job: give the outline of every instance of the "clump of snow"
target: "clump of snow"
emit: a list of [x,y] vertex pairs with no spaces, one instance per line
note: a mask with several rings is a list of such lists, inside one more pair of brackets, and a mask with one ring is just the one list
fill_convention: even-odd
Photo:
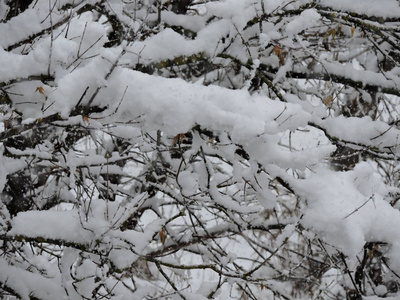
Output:
[[70,211],[32,211],[22,212],[12,219],[11,225],[12,227],[8,234],[14,236],[41,237],[47,239],[54,239],[69,242],[75,242],[85,244],[89,243],[92,239],[93,235],[91,231],[82,228],[82,216],[75,210]]
[[286,25],[286,29],[285,29],[289,37],[292,37],[306,29],[311,27],[317,24],[317,22],[321,17],[319,13],[314,9],[308,9],[303,11],[300,15]]
[[31,75],[37,75],[41,74],[46,73],[46,65],[36,60],[35,56],[32,52],[27,55],[21,55],[8,52],[1,48],[0,49],[0,64],[2,67],[2,71],[0,75],[0,81],[7,81],[16,78],[27,77]]
[[383,199],[388,191],[381,182],[372,176],[373,170],[367,163],[361,163],[352,172],[335,172],[327,170],[318,169],[316,173],[306,179],[293,183],[296,188],[303,196],[307,204],[302,221],[303,225],[319,233],[321,237],[336,245],[348,256],[354,257],[362,250],[365,243],[374,241],[391,242],[396,235],[400,240],[400,232],[394,229],[400,227],[400,212],[394,209]]

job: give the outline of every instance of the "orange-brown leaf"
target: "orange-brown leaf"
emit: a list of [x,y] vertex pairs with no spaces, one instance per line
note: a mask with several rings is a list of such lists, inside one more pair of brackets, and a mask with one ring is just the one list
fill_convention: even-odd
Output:
[[176,135],[173,140],[173,145],[174,145],[183,141],[185,134],[183,133],[179,133],[181,134]]
[[44,88],[42,87],[37,87],[35,91],[35,92],[39,92],[41,94],[45,94]]
[[273,49],[272,53],[277,56],[279,56],[279,55],[281,51],[280,47],[276,45],[273,47]]
[[159,233],[160,239],[162,243],[163,244],[164,244],[166,239],[167,233],[164,227],[163,227]]

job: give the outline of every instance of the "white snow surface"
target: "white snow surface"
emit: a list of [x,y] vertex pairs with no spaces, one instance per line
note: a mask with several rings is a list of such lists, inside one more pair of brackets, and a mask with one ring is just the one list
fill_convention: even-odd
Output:
[[[351,172],[335,172],[324,169],[318,170],[308,178],[294,183],[295,187],[306,199],[308,206],[302,219],[302,224],[320,233],[322,238],[338,246],[347,255],[354,258],[361,252],[366,242],[378,240],[384,242],[400,239],[400,211],[394,210],[391,206],[383,197],[389,192],[382,182],[373,175],[374,171],[368,163],[361,163]],[[400,248],[396,245],[391,251],[393,259],[400,260]]]
[[84,222],[83,217],[75,210],[70,211],[31,211],[19,213],[12,221],[12,228],[9,234],[15,236],[23,236],[40,237],[50,239],[61,239],[68,242],[75,242],[85,244],[89,243],[93,239],[93,235],[91,231],[83,229],[81,224]]
[[66,299],[67,296],[64,290],[61,286],[59,280],[52,278],[45,278],[44,276],[27,271],[21,269],[17,267],[9,265],[7,261],[2,257],[0,257],[0,283],[5,283],[20,295],[24,299],[29,299],[33,296],[40,299],[44,299],[53,300],[56,294],[59,299]]
[[[37,104],[27,105],[22,111],[26,124],[43,117],[58,113],[64,118],[58,125],[80,124],[94,131],[104,125],[125,123],[111,131],[127,139],[145,132],[154,132],[161,129],[164,135],[173,137],[198,125],[223,137],[229,135],[232,145],[241,145],[251,158],[249,170],[244,171],[239,163],[232,166],[234,180],[252,179],[259,163],[266,168],[271,179],[277,176],[285,179],[306,205],[302,212],[301,224],[327,242],[336,246],[349,257],[355,259],[367,241],[379,241],[391,243],[390,257],[394,267],[400,270],[400,212],[387,202],[386,197],[391,190],[374,176],[375,170],[366,162],[359,163],[354,170],[347,172],[332,172],[324,161],[336,148],[325,139],[321,144],[323,132],[332,137],[340,139],[353,148],[371,147],[389,155],[400,153],[398,145],[400,130],[381,121],[374,121],[369,117],[360,118],[326,117],[326,106],[313,105],[294,95],[285,95],[286,102],[271,100],[267,96],[210,85],[206,86],[187,82],[181,79],[168,79],[135,71],[130,68],[138,63],[154,62],[197,54],[213,57],[218,47],[224,47],[219,41],[239,27],[244,27],[249,16],[254,13],[253,0],[226,0],[206,3],[207,12],[221,18],[206,24],[207,18],[198,15],[188,28],[198,34],[194,39],[186,38],[171,29],[165,29],[143,40],[110,49],[103,48],[107,29],[93,21],[93,14],[88,12],[72,22],[67,36],[61,34],[63,28],[55,29],[56,38],[51,45],[49,36],[35,42],[30,53],[8,52],[4,49],[50,26],[46,1],[38,1],[36,10],[28,10],[9,22],[0,24],[0,48],[1,82],[43,74],[50,71],[55,78],[53,85],[44,85],[44,94],[35,91],[40,81],[18,82],[14,85],[24,93],[12,97],[15,104],[29,97]],[[146,254],[155,233],[159,233],[167,220],[161,218],[149,221],[141,232],[131,230],[114,232],[137,208],[142,194],[123,207],[119,202],[105,204],[103,200],[93,199],[88,215],[79,209],[21,212],[10,221],[11,229],[7,234],[11,237],[31,237],[89,245],[100,239],[106,251],[110,243],[131,243],[139,254]],[[56,278],[48,278],[17,268],[0,258],[0,284],[10,279],[13,288],[24,298],[34,295],[39,298],[52,299],[52,295],[65,295]],[[385,88],[397,88],[400,81],[395,72],[384,74],[354,69],[353,64],[344,65],[337,62],[324,62],[315,71],[343,76],[366,85],[377,84]],[[400,16],[398,0],[337,0],[333,1],[321,0],[319,4],[340,10],[390,18]],[[275,193],[268,191],[268,177],[260,183],[258,206],[250,207],[239,205],[217,189],[217,184],[225,179],[213,174],[209,192],[217,204],[244,214],[274,207],[277,202]],[[74,186],[76,167],[97,164],[90,170],[99,175],[108,161],[103,155],[88,152],[79,157],[71,149],[64,164],[59,165],[69,171],[71,190]],[[308,9],[286,24],[285,32],[290,38],[315,25],[322,18],[315,9]],[[198,173],[183,171],[176,177],[184,196],[206,186],[205,170],[197,168]],[[16,172],[24,166],[24,162],[4,157],[0,154],[0,190],[4,188],[8,175]],[[138,255],[119,249],[111,249],[110,258],[117,267],[128,268],[138,259]],[[94,99],[92,105],[108,108],[104,112],[92,115],[86,120],[81,114],[68,119],[69,114],[79,101],[84,105]],[[297,139],[293,146],[282,147],[283,136],[311,127],[314,131],[310,140]],[[23,151],[12,149],[11,154],[48,159],[53,157],[39,149]],[[66,281],[76,253],[67,249],[61,263]],[[192,18],[166,13],[161,17],[171,25],[184,25]],[[292,62],[289,58],[278,74],[274,83],[284,81],[287,73],[291,71]],[[271,26],[263,35],[266,44],[283,34]],[[227,146],[224,151],[228,158],[234,158],[236,148]],[[266,1],[266,7],[271,11],[277,7],[280,1]],[[202,295],[206,295],[212,286],[204,281]],[[68,15],[52,15],[54,24]],[[126,174],[118,168],[110,168],[110,174]],[[287,174],[293,169],[301,174],[295,179]],[[83,262],[87,272],[96,268],[88,262]],[[24,277],[24,285],[17,286],[19,277]],[[64,190],[66,195],[74,201],[74,194]],[[73,38],[82,34],[85,27],[85,39]],[[113,9],[120,11],[118,3],[113,2]],[[277,57],[269,57],[264,61],[277,61]],[[285,231],[280,239],[291,236]],[[287,232],[295,227],[288,225]],[[106,212],[112,217],[105,219]]]
[[293,36],[310,27],[317,24],[317,22],[321,17],[318,12],[314,9],[309,9],[305,10],[297,17],[292,21],[288,23],[286,27],[286,31],[289,37],[293,37]]
[[373,0],[355,0],[351,1],[345,0],[321,0],[320,3],[324,6],[331,7],[335,9],[340,10],[344,12],[355,12],[359,14],[364,14],[370,16],[380,16],[386,18],[390,18],[392,17],[397,18],[400,14],[400,8],[399,4],[397,0],[381,0],[377,1]]
[[[322,121],[319,107],[307,106],[293,96],[289,97],[290,103],[283,103],[269,99],[265,96],[251,95],[245,90],[231,90],[215,86],[204,86],[188,83],[180,79],[168,79],[148,75],[121,67],[116,67],[106,83],[103,79],[111,64],[98,57],[82,68],[59,79],[57,89],[50,94],[47,101],[54,102],[45,114],[58,112],[67,115],[87,86],[91,86],[87,98],[100,86],[100,91],[93,104],[101,106],[109,105],[109,109],[101,115],[108,116],[107,121],[119,121],[140,120],[138,125],[142,131],[153,131],[162,128],[166,135],[174,136],[182,132],[186,132],[196,125],[218,132],[229,132],[233,142],[241,144],[251,157],[264,165],[277,165],[283,168],[292,168],[303,170],[310,166],[316,165],[334,151],[335,147],[327,145],[295,152],[282,150],[279,144],[280,137],[276,134],[303,128],[313,121],[335,137],[382,148],[394,146],[400,134],[399,129],[391,128],[384,122],[371,122],[371,118],[327,118]],[[376,237],[385,226],[394,229],[387,235],[397,235],[397,213],[383,199],[385,192],[373,191],[363,194],[353,185],[358,169],[347,174],[338,173],[316,168],[317,175],[295,184],[298,189],[308,194],[309,207],[305,210],[304,225],[328,236],[342,247],[343,252],[354,256],[362,247],[363,243]],[[76,213],[62,212],[26,212],[14,218],[12,235],[26,234],[51,238],[59,237],[55,228],[42,227],[38,220],[64,220],[58,224],[71,223],[73,229],[63,232],[63,238],[71,241],[78,238],[81,242],[90,237],[89,232],[79,230],[79,217]],[[372,197],[370,201],[354,215],[345,217],[362,205],[366,198]],[[184,188],[195,186],[193,181],[188,178],[184,183]],[[373,218],[377,220],[374,224],[378,224],[374,230],[366,220]],[[165,49],[157,53],[173,54],[175,49]],[[116,58],[121,50],[114,49],[112,57]],[[166,30],[164,34],[176,35],[172,31]],[[119,106],[116,114],[110,114]],[[391,150],[397,152],[397,147]]]

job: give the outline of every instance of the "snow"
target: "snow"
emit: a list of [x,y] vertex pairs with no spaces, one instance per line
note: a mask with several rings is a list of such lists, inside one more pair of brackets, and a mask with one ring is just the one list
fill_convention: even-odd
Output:
[[43,10],[26,10],[26,11],[14,18],[9,21],[10,22],[0,24],[0,35],[3,37],[0,42],[0,46],[3,48],[7,48],[9,46],[22,40],[46,27],[40,22],[45,18],[49,11]]
[[368,85],[377,85],[383,88],[395,88],[400,84],[400,79],[396,76],[390,79],[387,77],[390,73],[387,75],[380,73],[373,72],[368,70],[358,70],[354,68],[352,64],[341,64],[330,62],[325,61],[322,66],[318,66],[314,70],[315,73],[323,73],[328,72],[329,74],[336,75],[352,80],[356,82],[360,82],[363,86]]
[[141,43],[135,43],[132,48],[129,49],[130,51],[140,53],[140,59],[149,59],[153,60],[158,61],[166,59],[173,59],[173,58],[181,55],[185,55],[189,56],[195,53],[199,50],[196,46],[193,41],[187,40],[179,34],[173,30],[168,28],[154,36],[146,42],[146,47],[141,51],[142,46]]
[[[364,299],[362,300],[378,300],[382,299],[382,297],[376,296],[367,296],[362,298]],[[393,297],[388,296],[390,297],[385,296],[384,299],[391,300],[396,300],[397,298],[397,296]]]
[[398,153],[399,149],[398,150],[397,142],[400,136],[400,130],[384,122],[376,121],[372,122],[370,117],[357,118],[353,117],[347,118],[343,116],[339,116],[335,118],[327,118],[324,120],[318,120],[317,124],[326,129],[331,136],[338,138],[344,141],[352,141],[353,144],[359,143],[364,145],[377,147],[382,150],[389,149],[391,153]]
[[321,6],[330,7],[334,8],[334,9],[346,12],[355,12],[359,14],[364,14],[368,16],[378,16],[386,18],[397,18],[400,13],[400,8],[399,4],[397,0],[382,0],[378,1],[370,0],[355,0],[351,1],[343,0],[337,0],[333,1],[327,0],[321,0],[320,2]]
[[305,10],[297,17],[292,21],[288,23],[286,27],[286,31],[289,37],[292,37],[296,35],[302,31],[317,24],[317,22],[321,17],[318,12],[314,9],[309,9]]
[[[286,104],[278,103],[261,96],[250,96],[247,91],[233,91],[215,86],[206,87],[190,84],[180,79],[166,79],[158,77],[152,77],[142,73],[121,68],[117,68],[109,79],[107,86],[101,93],[104,102],[95,102],[101,106],[105,105],[113,93],[116,98],[125,91],[125,86],[129,87],[121,104],[117,115],[125,119],[133,113],[133,118],[146,114],[142,127],[148,130],[155,130],[162,125],[166,134],[171,135],[187,131],[196,124],[220,131],[232,131],[232,137],[242,141],[248,138],[252,140],[254,136],[262,134],[267,130],[271,132],[282,131],[306,125],[310,115],[301,111],[299,105]],[[279,115],[283,111],[284,111],[276,121],[270,120]],[[145,83],[151,78],[151,85]],[[239,115],[242,122],[237,122]]]
[[[62,253],[55,264],[44,256],[24,262],[20,256],[9,253],[15,261],[0,257],[0,282],[12,288],[24,299],[34,296],[42,299],[91,297],[94,289],[102,284],[122,289],[118,276],[129,269],[137,287],[130,297],[158,297],[165,283],[157,270],[149,271],[156,279],[150,285],[135,268],[141,261],[153,268],[152,260],[173,264],[220,263],[222,270],[239,281],[241,274],[271,255],[250,279],[269,280],[268,286],[289,295],[287,283],[270,279],[279,274],[291,275],[289,270],[276,270],[265,263],[278,264],[284,250],[275,257],[267,247],[286,248],[286,240],[295,243],[300,226],[311,241],[314,236],[341,253],[355,266],[359,260],[366,242],[381,242],[390,244],[387,256],[394,271],[400,271],[400,213],[388,200],[399,191],[395,184],[377,175],[377,167],[367,159],[345,173],[330,170],[328,160],[336,148],[334,142],[371,153],[379,152],[379,156],[396,165],[400,130],[387,122],[390,111],[382,113],[377,121],[367,117],[343,117],[338,109],[313,101],[342,86],[332,86],[336,76],[358,82],[360,91],[368,85],[396,90],[400,83],[396,69],[389,72],[376,72],[379,62],[370,63],[365,67],[355,58],[345,63],[335,60],[327,53],[320,53],[314,72],[331,75],[331,80],[317,82],[290,78],[290,71],[310,74],[302,59],[308,59],[320,42],[321,30],[326,30],[317,6],[324,6],[369,16],[396,17],[400,14],[399,2],[392,0],[319,1],[316,8],[307,9],[295,16],[288,14],[308,1],[264,1],[266,12],[282,14],[282,21],[264,19],[259,27],[247,25],[253,18],[261,16],[262,5],[251,0],[208,1],[202,7],[202,15],[178,15],[169,11],[161,11],[161,23],[147,32],[110,49],[104,48],[110,26],[93,10],[77,16],[73,13],[89,1],[84,1],[73,9],[51,14],[54,23],[67,19],[66,25],[47,32],[28,44],[7,52],[8,47],[52,26],[46,1],[38,1],[37,6],[0,25],[0,64],[2,68],[0,79],[22,124],[10,130],[4,125],[0,131],[9,133],[1,142],[19,133],[30,138],[30,126],[35,126],[45,117],[57,114],[63,119],[52,123],[54,135],[30,148],[1,147],[0,160],[0,190],[4,192],[1,209],[2,234],[13,242],[25,239],[61,246]],[[48,175],[44,184],[29,186],[29,196],[34,198],[33,209],[12,216],[6,210],[7,200],[5,192],[8,176],[21,170]],[[179,67],[162,68],[151,75],[135,70],[138,64],[155,68],[167,60],[198,54],[215,64],[209,73],[185,79],[170,78]],[[128,17],[125,3],[111,0],[108,9],[138,34],[140,26],[148,26],[158,18],[151,1],[144,1],[138,13],[145,21]],[[217,274],[208,270],[212,276],[203,280],[192,279],[190,271],[164,267],[173,275],[184,279],[193,289],[181,293],[188,299],[206,298],[216,287]],[[252,95],[248,90],[257,74],[264,66],[279,69],[271,75],[273,85],[282,93],[281,101],[270,98],[275,94],[265,86]],[[333,265],[322,275],[321,288],[336,284],[331,290],[339,294],[345,291],[338,278],[342,273]],[[252,230],[252,226],[265,227],[282,224],[282,230],[267,237]],[[66,138],[72,129],[85,131],[87,135],[72,146],[66,145]],[[274,44],[287,47],[288,55],[283,66],[271,50]],[[105,108],[101,113],[71,113],[78,105]],[[39,210],[51,195],[61,196],[60,203],[47,210]],[[24,266],[33,263],[53,271],[45,276]],[[170,26],[181,26],[196,33],[193,39],[180,34]],[[173,139],[188,132],[193,136],[190,147]],[[33,75],[51,75],[55,80],[28,80]],[[121,175],[124,183],[116,184],[108,180],[108,175]],[[304,31],[319,38],[316,42],[302,41]],[[295,201],[296,211],[288,217],[282,212]],[[170,149],[182,150],[182,159],[172,158]],[[11,108],[4,105],[3,121],[9,121]],[[387,290],[383,285],[376,288],[376,294],[383,296]],[[149,177],[165,177],[165,181],[147,182]],[[352,48],[354,40],[349,39],[340,46]],[[341,60],[355,55],[351,50],[341,55]],[[130,146],[118,150],[116,139]],[[211,131],[213,136],[200,133],[193,127]],[[399,167],[393,166],[392,177],[396,178]],[[195,239],[205,235],[207,242],[199,243]],[[215,81],[205,86],[206,75]],[[235,70],[235,60],[242,63],[239,70]],[[214,297],[223,299],[227,294],[221,292]],[[255,237],[261,246],[248,242]],[[157,188],[157,193],[149,195],[152,186]],[[116,198],[101,195],[114,192]],[[362,47],[355,43],[355,54]],[[164,172],[161,176],[156,169],[160,166]],[[129,161],[123,167],[115,163]],[[132,228],[125,224],[139,222]],[[255,248],[263,254],[256,257]],[[57,5],[69,4],[61,0]],[[166,239],[161,236],[165,229]]]
[[74,242],[84,244],[90,243],[94,234],[89,230],[82,228],[83,217],[75,210],[70,211],[34,211],[22,212],[12,219],[12,228],[8,235],[15,236],[21,236],[40,237],[46,239],[52,239],[74,243]]
[[207,3],[206,6],[208,13],[212,14],[213,15],[224,18],[228,18],[228,19],[234,16],[237,16],[239,11],[243,12],[252,2],[251,0],[224,0],[226,1],[211,2]]
[[[292,184],[301,193],[308,204],[301,222],[306,228],[312,228],[324,239],[333,243],[348,256],[353,258],[362,251],[365,242],[374,241],[390,242],[394,237],[395,241],[400,238],[400,233],[397,229],[400,225],[400,212],[392,208],[383,197],[389,192],[380,181],[373,176],[373,169],[366,163],[361,163],[351,172],[335,172],[327,170],[317,170],[308,178]],[[395,245],[391,252],[398,260],[399,248]]]
[[60,299],[67,299],[64,289],[60,285],[57,279],[50,278],[46,278],[38,274],[33,273],[11,265],[2,257],[0,257],[0,282],[3,284],[7,283],[8,286],[18,293],[19,296],[23,299],[29,299],[33,296],[40,299],[54,299],[55,294]]
[[216,49],[210,47],[210,45],[217,44],[221,37],[229,34],[231,22],[223,19],[212,23],[200,30],[194,40],[184,38],[182,36],[171,29],[167,28],[159,33],[151,37],[144,42],[138,41],[131,46],[127,47],[127,52],[134,53],[125,55],[126,59],[134,63],[139,62],[159,61],[176,58],[183,55],[188,56],[195,54],[203,53],[209,56],[213,56]]
[[[203,27],[206,21],[207,21],[207,17],[203,16],[192,16],[182,15],[176,14],[170,11],[163,11],[161,15],[162,21],[164,22],[170,26],[181,26],[196,33],[200,31]],[[154,13],[154,19],[157,17]],[[149,19],[152,20],[151,16],[149,16]]]
[[46,72],[46,65],[36,60],[34,53],[30,53],[27,55],[20,55],[12,53],[6,52],[4,49],[0,48],[0,63],[2,66],[2,71],[0,75],[0,81],[8,81],[14,78],[19,77],[27,77],[31,75],[36,75],[41,74]]
[[[108,71],[110,66],[109,61],[99,57],[97,57],[85,66],[61,78],[57,83],[58,87],[48,99],[57,99],[52,110],[60,112],[62,116],[66,116],[70,111],[79,101],[81,97],[76,97],[76,95],[83,95],[87,87],[90,87],[87,91],[87,96],[83,98],[82,104],[86,104],[89,100],[91,95],[95,92],[96,88],[107,85],[104,78]],[[71,94],[73,94],[74,98],[71,98]]]
[[7,175],[15,173],[24,168],[26,164],[23,162],[19,160],[3,156],[4,149],[0,147],[0,171],[1,169],[0,176],[0,189],[3,190],[5,186],[6,183]]

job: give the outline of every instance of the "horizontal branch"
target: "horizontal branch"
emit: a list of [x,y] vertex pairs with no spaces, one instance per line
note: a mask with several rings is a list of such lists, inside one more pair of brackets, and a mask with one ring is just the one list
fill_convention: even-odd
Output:
[[[378,91],[385,94],[388,94],[400,97],[400,90],[397,86],[389,87],[385,87],[377,83],[364,83],[361,81],[355,80],[345,76],[332,73],[323,72],[310,72],[312,71],[303,72],[295,70],[287,72],[287,76],[291,78],[298,79],[302,79],[311,80],[311,79],[327,81],[331,81],[352,87],[356,89],[361,89],[365,90],[369,92],[376,92]],[[272,67],[265,64],[261,64],[259,68],[260,73],[268,77],[274,77],[269,74],[276,74],[280,69]]]
[[54,245],[61,247],[69,247],[77,249],[83,251],[92,253],[96,253],[98,251],[92,251],[89,244],[82,244],[75,242],[69,242],[59,239],[55,239],[40,237],[32,237],[20,235],[13,236],[5,235],[0,235],[0,240],[7,242],[22,242],[37,243],[39,244],[44,243]]
[[[236,234],[241,234],[240,230],[234,230],[233,226],[223,227],[223,225],[221,230],[213,232],[209,232],[203,235],[198,235],[190,240],[184,242],[180,242],[172,245],[166,246],[165,245],[160,249],[154,251],[147,254],[147,257],[157,257],[169,255],[178,251],[186,247],[196,244],[200,244],[205,241],[210,239],[221,238],[227,237],[227,235]],[[276,224],[266,225],[266,226],[259,224],[256,225],[248,224],[247,228],[243,228],[242,230],[259,230],[268,232],[272,230],[281,230],[285,228],[287,224],[278,223]]]

